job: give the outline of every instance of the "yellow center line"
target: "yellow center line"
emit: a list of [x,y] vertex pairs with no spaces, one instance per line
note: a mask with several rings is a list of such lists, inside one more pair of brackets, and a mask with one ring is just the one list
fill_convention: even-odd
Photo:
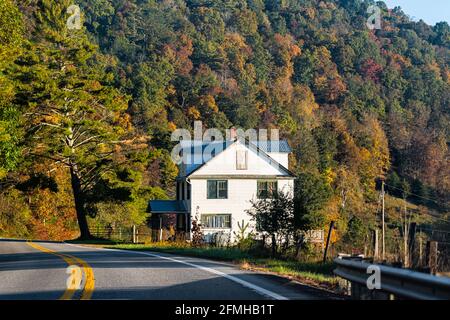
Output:
[[[81,259],[71,255],[66,254],[62,254],[39,245],[30,241],[26,241],[28,245],[42,252],[50,254],[55,255],[61,258],[69,265],[78,265],[83,268],[85,276],[85,282],[81,297],[81,300],[89,300],[92,296],[95,286],[95,280],[93,271],[89,264],[85,261]],[[58,299],[63,300],[70,300],[73,296],[75,294],[75,290],[71,289],[66,289],[65,293]]]

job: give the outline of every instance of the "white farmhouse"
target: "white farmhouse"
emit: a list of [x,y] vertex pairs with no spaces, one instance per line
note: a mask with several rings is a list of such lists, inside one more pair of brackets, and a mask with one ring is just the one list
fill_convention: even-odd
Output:
[[294,186],[294,176],[288,169],[288,156],[291,150],[286,140],[274,141],[260,141],[250,142],[246,140],[235,139],[230,141],[222,142],[183,141],[181,146],[183,161],[179,168],[176,190],[176,200],[156,200],[150,201],[149,210],[152,214],[152,227],[156,239],[165,239],[177,232],[185,233],[187,240],[191,237],[192,220],[196,219],[200,224],[207,242],[213,239],[223,241],[234,241],[242,224],[250,223],[247,232],[254,231],[255,225],[246,211],[251,208],[251,200],[270,197],[274,190],[292,194]]

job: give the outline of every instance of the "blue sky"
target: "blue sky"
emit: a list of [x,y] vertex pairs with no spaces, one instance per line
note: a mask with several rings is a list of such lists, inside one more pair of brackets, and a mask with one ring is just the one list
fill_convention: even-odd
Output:
[[421,19],[427,23],[433,25],[438,22],[442,21],[446,21],[450,23],[450,0],[384,0],[388,7],[391,8],[398,6],[400,6],[406,14],[412,17],[414,21],[418,21]]

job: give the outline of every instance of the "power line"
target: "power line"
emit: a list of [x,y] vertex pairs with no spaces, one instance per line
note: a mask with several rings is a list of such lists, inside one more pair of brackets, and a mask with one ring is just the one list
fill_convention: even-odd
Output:
[[[428,212],[422,212],[419,214],[424,214],[429,216],[435,219],[440,220],[447,223],[450,223],[450,220],[445,219],[437,217]],[[408,192],[400,188],[399,188],[386,184],[383,185],[388,186],[405,192],[408,193]],[[422,197],[420,198],[422,198],[433,201],[440,205],[442,205],[442,204],[437,202],[434,200]],[[416,194],[409,193],[409,194],[414,195]],[[388,192],[383,191],[386,193]],[[420,197],[419,195],[418,197]]]
[[420,230],[424,230],[433,232],[442,233],[450,234],[450,231],[441,230],[437,229],[427,228],[428,227],[423,227],[420,225],[419,225],[416,227]]
[[440,202],[435,199],[424,197],[410,192],[400,188],[387,184],[384,184],[387,186],[391,188],[396,189],[402,191],[407,194],[420,198],[434,202],[439,205],[444,206],[445,206],[444,204]]

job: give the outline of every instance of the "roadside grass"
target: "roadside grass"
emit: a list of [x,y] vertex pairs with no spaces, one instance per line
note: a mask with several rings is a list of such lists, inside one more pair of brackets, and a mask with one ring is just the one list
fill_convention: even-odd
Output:
[[258,257],[247,251],[244,251],[234,247],[230,248],[209,247],[199,248],[195,248],[186,243],[164,243],[140,244],[121,244],[109,245],[105,247],[127,250],[149,251],[173,254],[177,254],[192,257],[207,258],[215,260],[231,262],[238,265],[244,269],[268,272],[295,279],[306,284],[336,292],[340,291],[338,278],[334,276],[332,271],[334,267],[332,262],[323,263],[305,262],[301,262],[293,260],[275,259]]

